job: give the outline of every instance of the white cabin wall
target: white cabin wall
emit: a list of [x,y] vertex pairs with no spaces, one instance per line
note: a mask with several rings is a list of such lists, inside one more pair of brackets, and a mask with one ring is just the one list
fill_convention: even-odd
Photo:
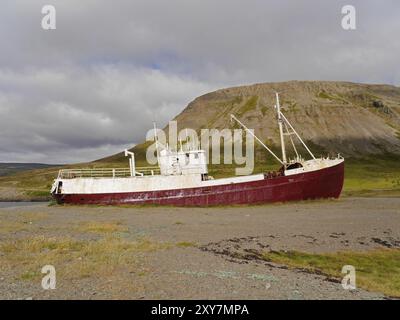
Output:
[[201,179],[201,175],[171,176],[164,176],[158,175],[156,176],[142,176],[119,178],[87,178],[63,179],[63,193],[69,194],[80,193],[86,194],[87,193],[102,193],[125,192],[142,192],[158,190],[164,190],[196,187],[200,186]]
[[264,175],[260,174],[247,176],[240,176],[236,177],[202,181],[200,174],[193,174],[191,175],[167,176],[156,175],[158,176],[142,176],[119,178],[86,178],[64,179],[59,179],[63,182],[62,193],[67,194],[87,194],[110,193],[135,192],[144,192],[160,190],[182,189],[187,188],[203,187],[255,181],[264,179]]

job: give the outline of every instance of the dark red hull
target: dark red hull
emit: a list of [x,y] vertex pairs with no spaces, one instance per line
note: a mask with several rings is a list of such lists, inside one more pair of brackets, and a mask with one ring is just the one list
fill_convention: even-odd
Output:
[[327,198],[338,198],[342,190],[344,178],[344,162],[335,166],[311,172],[287,176],[283,176],[250,182],[221,185],[209,187],[204,187],[146,192],[115,193],[93,194],[52,194],[58,203],[83,204],[104,204],[108,205],[119,204],[149,204],[183,206],[208,206],[242,204],[253,204],[275,202],[297,201],[301,200]]

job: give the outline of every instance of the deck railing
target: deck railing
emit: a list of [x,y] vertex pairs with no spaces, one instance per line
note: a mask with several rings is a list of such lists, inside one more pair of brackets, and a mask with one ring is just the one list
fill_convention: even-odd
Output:
[[[131,173],[129,168],[96,168],[92,169],[63,169],[59,171],[58,178],[64,179],[85,178],[113,178],[130,177]],[[159,167],[137,167],[136,169],[135,176],[141,177],[139,176],[155,175],[160,173]]]

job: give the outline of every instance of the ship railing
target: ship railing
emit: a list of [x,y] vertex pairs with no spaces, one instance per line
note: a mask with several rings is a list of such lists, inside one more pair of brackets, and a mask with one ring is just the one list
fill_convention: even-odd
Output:
[[158,166],[155,166],[151,167],[136,167],[136,175],[142,175],[140,176],[149,175],[156,175],[160,174],[160,169]]
[[[129,168],[95,168],[93,169],[62,169],[59,171],[58,178],[63,179],[86,178],[113,178],[130,177],[132,176],[131,172]],[[156,175],[160,173],[159,167],[136,167],[135,173],[134,175],[138,177],[152,175]]]

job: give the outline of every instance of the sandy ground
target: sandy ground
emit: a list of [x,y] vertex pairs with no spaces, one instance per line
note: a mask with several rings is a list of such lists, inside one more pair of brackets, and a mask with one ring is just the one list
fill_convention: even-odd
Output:
[[[298,250],[315,253],[343,250],[366,250],[385,247],[400,247],[400,198],[344,198],[335,201],[306,202],[248,207],[203,208],[141,207],[103,207],[49,206],[45,204],[0,208],[0,220],[3,226],[11,226],[0,231],[0,241],[27,239],[33,236],[66,237],[88,241],[100,236],[77,231],[76,226],[91,222],[116,222],[128,229],[121,235],[127,239],[145,238],[157,243],[171,244],[168,248],[141,253],[140,273],[127,269],[105,277],[89,277],[69,279],[57,277],[57,288],[53,290],[43,290],[40,281],[21,279],[18,274],[24,266],[15,266],[15,270],[0,270],[0,299],[119,299],[297,299],[384,299],[382,294],[359,289],[351,291],[343,289],[340,283],[319,275],[289,269],[263,261],[256,254],[265,250]],[[26,224],[27,228],[11,230],[22,221]],[[0,251],[0,264],[5,255]]]

